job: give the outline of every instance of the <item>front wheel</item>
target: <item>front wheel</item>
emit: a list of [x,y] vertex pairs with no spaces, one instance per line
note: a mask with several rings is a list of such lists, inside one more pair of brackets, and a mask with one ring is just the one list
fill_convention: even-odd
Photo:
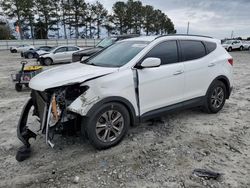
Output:
[[243,51],[243,46],[241,46],[240,49],[240,51]]
[[15,88],[17,92],[21,92],[22,90],[22,84],[18,83],[16,83],[15,86]]
[[228,50],[228,52],[231,52],[232,51],[232,47],[229,47]]
[[95,111],[91,116],[91,117],[83,121],[82,128],[86,132],[90,142],[95,148],[100,149],[106,149],[116,145],[117,144],[123,139],[127,132],[128,128],[130,124],[130,118],[128,110],[122,104],[118,103],[107,103],[102,106]]
[[43,62],[43,64],[47,65],[48,66],[52,64],[53,63],[52,59],[48,58],[45,58]]
[[206,97],[206,101],[205,108],[208,113],[216,113],[220,111],[223,107],[225,103],[226,97],[226,88],[223,82],[219,81],[215,81],[210,87],[207,93]]

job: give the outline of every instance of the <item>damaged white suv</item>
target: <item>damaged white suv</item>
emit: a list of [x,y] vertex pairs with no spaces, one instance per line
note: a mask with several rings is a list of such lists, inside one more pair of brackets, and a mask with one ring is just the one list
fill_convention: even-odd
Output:
[[[129,127],[148,119],[163,115],[167,112],[175,110],[198,106],[202,106],[210,113],[216,113],[221,110],[226,100],[230,95],[232,87],[232,69],[233,61],[231,56],[227,53],[218,40],[209,37],[177,35],[169,35],[157,37],[141,37],[129,39],[118,42],[100,53],[82,62],[66,65],[48,70],[39,74],[31,80],[29,85],[32,90],[30,98],[24,108],[17,129],[19,139],[25,144],[26,150],[30,151],[29,139],[37,136],[27,125],[28,112],[33,108],[33,115],[40,119],[41,132],[46,135],[46,143],[53,147],[53,135],[71,127],[79,128],[93,146],[99,149],[109,148],[120,142],[125,135]],[[24,160],[24,150],[19,150],[18,160]]]

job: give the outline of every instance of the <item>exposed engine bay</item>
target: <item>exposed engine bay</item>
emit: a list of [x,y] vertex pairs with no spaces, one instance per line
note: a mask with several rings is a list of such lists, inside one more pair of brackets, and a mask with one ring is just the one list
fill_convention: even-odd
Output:
[[32,90],[31,94],[31,98],[29,99],[24,107],[18,124],[17,131],[18,138],[21,140],[24,146],[19,149],[17,153],[16,158],[18,161],[22,161],[29,157],[30,151],[30,144],[29,142],[30,138],[36,139],[37,134],[31,131],[27,125],[28,117],[31,110],[33,109],[32,115],[37,117],[37,119],[40,123],[40,127],[39,131],[43,134],[45,134],[46,142],[50,147],[54,147],[53,139],[55,134],[59,134],[68,129],[73,129],[76,131],[80,129],[79,122],[81,119],[78,114],[77,114],[66,109],[73,101],[87,90],[89,86],[80,86],[80,84],[75,84],[77,85],[68,86],[47,90],[43,92]]

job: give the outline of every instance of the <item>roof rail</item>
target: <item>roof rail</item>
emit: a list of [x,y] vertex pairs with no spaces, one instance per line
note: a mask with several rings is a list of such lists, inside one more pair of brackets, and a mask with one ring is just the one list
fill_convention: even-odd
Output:
[[200,35],[184,34],[168,34],[166,35],[162,35],[155,38],[157,39],[162,37],[171,36],[188,36],[201,37],[209,38],[213,38],[214,37]]

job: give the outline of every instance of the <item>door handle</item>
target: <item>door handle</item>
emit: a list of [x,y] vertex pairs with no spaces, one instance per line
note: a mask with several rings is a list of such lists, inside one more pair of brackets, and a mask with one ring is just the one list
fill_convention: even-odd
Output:
[[212,67],[216,65],[214,63],[210,63],[208,66],[208,67]]
[[176,71],[173,75],[179,75],[183,73],[185,71],[181,70],[178,70],[180,71]]

